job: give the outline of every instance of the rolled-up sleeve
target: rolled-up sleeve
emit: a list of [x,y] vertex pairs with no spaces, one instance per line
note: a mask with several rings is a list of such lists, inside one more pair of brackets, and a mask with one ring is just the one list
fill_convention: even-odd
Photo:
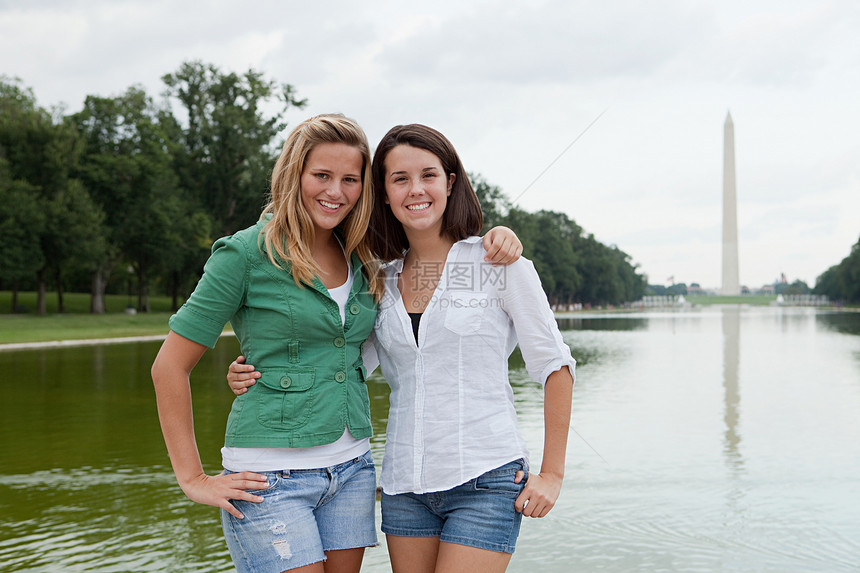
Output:
[[367,378],[379,367],[380,363],[375,344],[375,334],[373,330],[369,336],[362,345],[362,358],[366,373]]
[[503,304],[504,309],[511,318],[516,332],[517,338],[529,375],[544,386],[550,374],[568,365],[574,381],[576,360],[571,355],[570,349],[563,340],[553,313],[541,285],[540,279],[531,260],[521,258],[505,268],[504,280],[499,286],[497,293]]
[[204,268],[204,273],[192,294],[183,306],[169,320],[170,329],[184,337],[210,348],[214,347],[225,326],[244,302],[248,275],[246,249],[241,240],[233,237],[227,237],[217,240],[212,248],[212,253]]

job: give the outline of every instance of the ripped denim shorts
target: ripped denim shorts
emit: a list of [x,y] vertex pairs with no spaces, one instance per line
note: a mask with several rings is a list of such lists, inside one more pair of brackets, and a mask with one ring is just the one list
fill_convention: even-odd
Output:
[[373,460],[369,451],[362,456],[328,468],[266,472],[255,472],[267,476],[269,487],[265,490],[248,490],[265,499],[260,503],[237,500],[231,502],[246,516],[241,520],[221,509],[222,527],[233,562],[239,572],[281,572],[324,560],[326,551],[374,546],[377,544],[375,518],[376,482]]

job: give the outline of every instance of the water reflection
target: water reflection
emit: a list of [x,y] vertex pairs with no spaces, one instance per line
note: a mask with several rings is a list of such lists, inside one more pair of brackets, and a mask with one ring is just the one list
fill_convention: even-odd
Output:
[[642,330],[647,328],[649,319],[647,316],[639,314],[604,314],[606,315],[578,316],[574,317],[560,316],[556,319],[561,330],[586,330],[625,331]]
[[857,319],[857,312],[844,311],[839,312],[820,312],[815,315],[816,325],[819,325],[825,329],[845,334],[860,335],[860,320]]
[[740,307],[724,307],[722,311],[723,357],[724,418],[726,427],[724,437],[724,449],[729,466],[736,471],[743,467],[743,460],[738,448],[741,439],[738,429],[740,401],[739,374],[740,346]]

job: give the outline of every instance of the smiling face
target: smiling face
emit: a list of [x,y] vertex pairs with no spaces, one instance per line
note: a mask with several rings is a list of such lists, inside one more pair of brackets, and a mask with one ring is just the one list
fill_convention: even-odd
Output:
[[386,201],[389,205],[394,216],[402,225],[407,234],[411,232],[434,232],[439,236],[442,226],[442,220],[455,178],[455,174],[446,175],[440,159],[429,151],[408,145],[397,145],[389,151],[384,160]]
[[314,147],[306,157],[301,176],[301,196],[302,204],[312,220],[316,232],[330,232],[344,220],[360,198],[362,187],[363,159],[362,153],[355,147],[340,143],[322,143]]

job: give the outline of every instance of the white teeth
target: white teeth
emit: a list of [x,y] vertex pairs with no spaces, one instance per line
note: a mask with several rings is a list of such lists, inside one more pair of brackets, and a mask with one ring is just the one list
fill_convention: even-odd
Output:
[[325,207],[329,209],[336,209],[340,207],[340,204],[336,203],[331,203],[323,200],[319,200],[319,203]]
[[417,204],[410,205],[406,207],[408,210],[415,211],[420,211],[429,208],[430,204],[429,202],[425,203]]

